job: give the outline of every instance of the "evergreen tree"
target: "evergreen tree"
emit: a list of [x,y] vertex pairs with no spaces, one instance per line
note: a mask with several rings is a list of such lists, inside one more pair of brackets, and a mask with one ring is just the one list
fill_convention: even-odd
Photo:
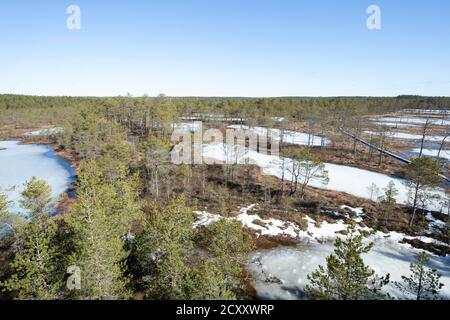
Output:
[[356,234],[355,228],[352,226],[347,229],[348,234],[345,239],[336,238],[334,253],[326,258],[327,265],[325,269],[322,265],[307,277],[311,284],[306,286],[306,293],[311,299],[326,300],[344,300],[379,299],[385,298],[385,295],[381,292],[381,288],[389,282],[389,274],[384,277],[377,276],[373,270],[363,262],[361,255],[369,252],[373,244],[363,245],[363,236]]
[[[236,244],[239,248],[238,240],[243,234],[230,233],[230,238],[228,244],[228,254],[224,248],[226,241],[226,235],[213,232],[206,234],[219,237],[211,243],[198,240],[197,231],[192,226],[194,221],[191,207],[186,207],[184,195],[171,200],[167,205],[158,205],[152,203],[150,216],[144,228],[144,232],[135,239],[135,255],[138,262],[138,271],[141,275],[145,288],[145,297],[149,299],[232,299],[236,298],[236,287],[242,292],[242,276],[243,257],[235,255],[236,249],[231,245]],[[238,278],[241,283],[237,284]]]
[[443,285],[440,281],[441,276],[435,269],[431,269],[428,267],[430,259],[427,253],[421,251],[418,255],[415,261],[410,264],[411,275],[409,277],[405,276],[402,276],[403,283],[395,282],[395,285],[404,293],[408,296],[413,296],[417,300],[427,300],[436,299],[439,292]]
[[413,158],[410,164],[407,166],[405,175],[408,180],[405,181],[406,186],[409,188],[412,196],[412,213],[409,221],[409,225],[412,226],[421,198],[426,198],[426,192],[429,188],[437,185],[441,180],[439,175],[440,171],[440,163],[428,157],[422,157],[420,158]]
[[398,195],[398,191],[395,186],[395,183],[392,181],[390,181],[387,187],[383,189],[384,193],[381,197],[380,195],[379,201],[382,205],[385,224],[386,225],[388,224],[388,220],[394,211],[396,203],[396,198]]
[[31,179],[25,183],[25,189],[21,193],[21,198],[19,201],[20,206],[28,212],[30,219],[35,220],[45,220],[50,213],[52,208],[51,207],[52,200],[51,189],[50,185],[46,182],[42,180],[37,179],[36,177],[32,177]]
[[142,154],[142,166],[144,170],[144,176],[148,184],[147,188],[151,193],[155,199],[159,199],[160,189],[160,182],[161,178],[167,171],[167,165],[170,148],[170,144],[165,140],[160,139],[155,136],[151,135],[147,137],[147,139],[139,144],[140,150]]
[[329,182],[328,172],[325,167],[324,163],[318,158],[310,154],[308,150],[300,150],[297,148],[289,148],[286,152],[288,157],[294,160],[287,167],[288,172],[291,174],[291,187],[290,196],[294,195],[297,191],[299,184],[300,186],[300,196],[303,200],[305,194],[306,188],[312,181],[317,181],[326,184]]
[[20,216],[14,215],[12,215],[9,211],[9,206],[10,202],[5,194],[0,191],[0,237],[1,237],[10,232],[13,231],[14,226],[17,226],[18,223],[21,222]]
[[242,226],[239,222],[223,219],[207,227],[203,236],[202,245],[208,252],[210,256],[210,260],[223,275],[227,285],[238,297],[245,295],[243,280],[246,276],[245,268],[248,261],[248,257],[253,248],[253,242],[251,236],[245,233]]
[[118,173],[112,177],[107,175],[102,169],[102,159],[86,162],[81,165],[78,176],[79,186],[77,195],[78,199],[76,203],[71,209],[71,214],[66,217],[67,224],[75,235],[75,252],[70,262],[81,269],[82,286],[80,291],[75,293],[76,298],[89,299],[120,299],[129,297],[128,280],[125,276],[126,267],[125,260],[129,255],[125,248],[125,239],[131,230],[132,222],[140,217],[139,204],[132,177],[127,177],[125,167],[118,164]]
[[56,222],[51,220],[49,216],[51,205],[51,187],[44,181],[33,178],[27,182],[20,201],[22,208],[26,209],[30,220],[27,224],[20,224],[13,227],[15,242],[14,246],[15,256],[11,266],[14,272],[12,275],[3,285],[7,291],[17,292],[17,299],[27,299],[46,300],[60,298],[59,294],[62,286],[62,277],[57,268],[58,251],[54,241],[57,230]]
[[221,270],[219,270],[216,264],[204,261],[202,261],[189,271],[188,275],[184,280],[183,287],[183,291],[186,292],[186,297],[192,300],[233,300],[237,298],[228,286],[225,280],[221,275]]
[[153,299],[180,299],[187,298],[183,287],[185,280],[188,276],[190,268],[187,264],[187,259],[192,253],[194,249],[192,239],[193,235],[192,226],[193,220],[192,211],[186,207],[184,197],[173,199],[167,206],[159,206],[154,203],[151,204],[151,214],[149,219],[144,226],[144,232],[136,240],[136,246],[137,256],[143,277],[146,289],[146,298]]

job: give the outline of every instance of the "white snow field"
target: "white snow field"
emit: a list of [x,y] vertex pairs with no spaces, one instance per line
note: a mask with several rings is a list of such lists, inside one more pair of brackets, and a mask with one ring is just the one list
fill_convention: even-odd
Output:
[[[255,276],[254,286],[260,299],[298,299],[305,298],[304,287],[308,282],[307,275],[316,270],[319,265],[325,266],[325,259],[333,250],[333,242],[317,243],[300,244],[296,247],[281,247],[273,249],[259,251],[254,254],[248,268]],[[397,298],[414,298],[405,296],[391,281],[401,281],[401,275],[410,275],[409,265],[420,251],[407,244],[399,244],[395,238],[384,238],[380,232],[368,237],[366,241],[374,242],[374,246],[368,254],[363,255],[364,261],[379,275],[390,274],[391,283],[382,290]],[[450,256],[442,257],[431,255],[431,266],[436,269],[442,276],[440,280],[444,285],[440,293],[440,298],[450,299]],[[280,279],[281,283],[267,280],[274,279]]]
[[[382,117],[384,118],[379,118],[375,120],[379,122],[398,123],[407,124],[422,125],[426,123],[427,122],[427,118],[407,117]],[[446,119],[441,119],[431,118],[428,120],[430,124],[441,126],[449,125],[450,124],[450,120]]]
[[27,137],[36,136],[48,136],[60,133],[63,131],[63,128],[59,127],[54,127],[56,128],[50,128],[38,130],[30,132],[24,133],[23,136],[29,136]]
[[372,122],[372,123],[379,126],[383,126],[395,128],[411,128],[417,126],[414,124],[401,123],[391,122],[373,121]]
[[283,135],[281,134],[281,130],[272,128],[256,127],[250,127],[243,125],[231,125],[227,127],[231,129],[249,130],[256,134],[270,137],[270,138],[280,142],[281,135],[283,138],[283,142],[291,144],[300,145],[318,146],[330,144],[330,140],[324,137],[316,136],[301,132],[286,130],[283,131]]
[[189,132],[196,132],[200,130],[201,128],[201,123],[197,123],[193,122],[189,123],[190,122],[185,122],[183,123],[178,123],[180,124],[174,123],[172,124],[172,128]]
[[[303,219],[306,221],[307,226],[306,230],[302,230],[298,225],[292,222],[276,219],[263,219],[256,214],[249,214],[249,212],[259,205],[253,204],[245,208],[241,208],[238,216],[225,218],[220,215],[211,213],[204,211],[195,211],[197,219],[193,224],[193,228],[206,227],[223,219],[233,220],[240,222],[244,227],[254,231],[257,237],[262,236],[280,236],[289,237],[304,242],[321,242],[335,239],[338,236],[340,236],[340,232],[346,230],[349,224],[346,222],[352,220],[357,223],[356,228],[357,232],[362,231],[375,235],[379,238],[388,237],[398,242],[405,240],[418,240],[425,243],[432,243],[443,246],[448,246],[448,244],[427,236],[410,236],[403,233],[393,232],[386,234],[379,232],[375,233],[374,230],[364,225],[360,225],[364,220],[362,208],[353,208],[346,206],[341,206],[342,209],[347,209],[355,213],[357,217],[351,218],[338,212],[334,212],[335,217],[345,218],[347,220],[339,219],[334,223],[324,221],[318,224],[315,220],[306,215]],[[442,228],[443,221],[434,219],[430,212],[427,217],[430,222],[431,228]]]
[[[69,185],[73,180],[73,170],[66,161],[56,155],[50,146],[44,145],[21,144],[17,141],[0,141],[0,189],[6,192],[8,199],[12,202],[10,209],[12,214],[25,213],[19,206],[18,201],[21,191],[25,182],[34,176],[47,182],[52,187],[52,194],[55,200],[66,191]],[[6,190],[15,186],[15,190]]]
[[[437,157],[438,155],[439,150],[433,149],[423,149],[422,152],[423,155],[431,157]],[[450,150],[441,150],[440,154],[440,158],[450,160]],[[420,148],[416,148],[411,151],[414,153],[420,154]]]
[[[387,131],[386,136],[392,138],[410,140],[420,140],[422,139],[422,135],[411,134],[399,132],[388,132]],[[441,142],[444,138],[444,136],[435,135],[433,136],[426,136],[425,139],[426,141],[435,142]],[[368,131],[365,131],[366,134],[371,135],[369,134],[376,135],[380,135],[380,133]],[[447,139],[450,141],[450,138]]]
[[[325,167],[328,172],[329,179],[329,183],[325,184],[320,181],[312,180],[310,186],[322,189],[344,192],[362,198],[370,199],[368,189],[371,184],[374,184],[381,189],[386,187],[390,181],[394,182],[399,194],[396,202],[407,205],[409,198],[408,188],[404,184],[405,180],[379,173],[348,166],[325,163]],[[237,163],[242,164],[248,163],[258,165],[262,170],[263,174],[275,176],[281,179],[282,175],[282,165],[283,158],[275,156],[259,153],[253,150],[233,152],[233,147],[226,148],[223,143],[203,145],[203,157],[215,160],[219,162],[224,162],[228,159],[237,159]],[[447,196],[444,190],[440,188],[436,188],[429,192],[429,197],[425,207],[429,210],[440,211],[444,206],[439,199],[433,198],[438,196],[443,199]],[[287,181],[291,181],[291,175],[288,169],[292,165],[293,160],[288,158],[284,158],[285,164],[284,176]]]

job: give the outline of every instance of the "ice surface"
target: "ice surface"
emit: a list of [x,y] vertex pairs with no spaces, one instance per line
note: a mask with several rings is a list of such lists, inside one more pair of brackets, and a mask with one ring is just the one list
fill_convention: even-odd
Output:
[[[257,235],[286,236],[299,240],[299,245],[295,247],[281,247],[269,250],[260,250],[254,254],[248,269],[255,274],[254,286],[260,298],[269,299],[295,299],[303,297],[303,290],[307,282],[307,276],[321,264],[325,264],[325,259],[333,250],[332,241],[337,237],[345,237],[340,232],[346,230],[348,225],[341,220],[334,223],[323,222],[319,224],[308,216],[304,218],[307,223],[307,230],[303,231],[295,223],[274,219],[262,219],[257,215],[249,212],[256,207],[256,203],[240,210],[240,214],[236,217],[227,219],[240,221],[245,227],[255,231]],[[397,232],[391,232],[387,234],[357,225],[357,230],[363,230],[371,234],[364,241],[375,243],[372,251],[363,258],[380,276],[390,272],[392,281],[399,281],[402,275],[409,275],[409,264],[420,251],[407,244],[399,243],[405,239],[416,239],[427,243],[439,241],[423,236],[413,237]],[[443,276],[441,280],[445,285],[442,294],[442,298],[450,298],[450,257],[439,257],[432,255],[432,267],[437,269]],[[224,218],[219,215],[196,211],[198,218],[194,226],[212,224]],[[395,286],[389,285],[385,290],[397,298],[402,296]],[[359,217],[363,214],[363,208],[340,207],[354,211]],[[441,224],[441,221],[428,217],[436,224]],[[281,283],[267,280],[280,279]]]
[[172,128],[175,129],[182,130],[190,132],[196,132],[200,130],[202,126],[200,121],[196,123],[194,122],[190,123],[178,123],[180,124],[174,123],[172,124]]
[[[439,150],[433,149],[423,149],[421,153],[425,156],[433,157],[437,157]],[[450,160],[450,150],[441,150],[440,157],[440,158]],[[416,148],[411,151],[414,153],[420,154],[420,148]]]
[[[385,188],[391,180],[393,181],[398,191],[397,202],[403,204],[407,204],[409,200],[408,188],[404,184],[405,180],[383,174],[348,166],[325,163],[325,167],[328,172],[329,180],[328,185],[318,180],[312,180],[309,185],[315,187],[322,189],[344,192],[359,197],[369,199],[370,197],[368,190],[369,186],[373,183],[380,189]],[[219,143],[204,145],[203,150],[203,154],[204,158],[208,158],[223,162],[229,159],[238,159],[237,163],[244,164],[247,162],[254,164],[262,168],[263,174],[275,176],[281,179],[282,175],[282,158],[275,156],[259,153],[253,150],[244,151],[242,150],[233,151],[231,147],[225,148],[224,144]],[[440,211],[442,207],[439,201],[431,196],[439,196],[443,198],[446,196],[445,191],[439,187],[430,191],[428,201],[426,208],[430,210]],[[284,157],[285,165],[285,169],[284,176],[286,181],[290,181],[292,177],[287,168],[292,167],[293,160]]]
[[[316,243],[300,244],[296,247],[284,247],[267,250],[262,250],[255,253],[248,268],[255,276],[254,286],[259,297],[265,299],[293,299],[304,298],[304,286],[308,284],[307,275],[316,270],[319,265],[325,265],[325,259],[333,250],[333,244],[331,242],[322,244]],[[393,284],[392,281],[401,281],[401,275],[410,275],[409,265],[420,251],[407,244],[399,244],[395,238],[369,237],[366,241],[374,241],[374,246],[368,254],[363,255],[364,261],[379,275],[390,274],[391,283],[383,290],[398,298],[406,298]],[[442,257],[431,255],[431,261],[432,267],[442,274],[441,281],[444,285],[440,294],[441,298],[450,299],[450,256]],[[281,283],[266,280],[274,277],[280,279]]]
[[0,188],[4,191],[12,186],[16,186],[15,190],[6,192],[9,200],[14,201],[10,208],[11,212],[15,214],[24,212],[19,207],[17,200],[25,182],[34,176],[47,182],[52,188],[52,194],[55,200],[60,195],[65,192],[72,181],[73,169],[61,158],[54,153],[50,146],[44,145],[21,144],[17,141],[0,141]]
[[400,123],[394,122],[373,121],[372,121],[372,123],[377,125],[379,126],[383,126],[397,128],[410,128],[416,126],[415,124]]
[[[382,118],[376,119],[376,121],[381,122],[397,123],[408,124],[421,125],[426,124],[427,120],[426,118],[408,117],[386,117]],[[450,120],[446,119],[441,119],[431,118],[427,121],[431,124],[436,125],[440,125],[444,126],[450,124]]]
[[330,140],[324,137],[316,136],[301,132],[286,130],[283,131],[283,136],[280,129],[257,127],[250,127],[243,125],[231,125],[227,128],[235,129],[250,130],[255,133],[259,135],[267,136],[278,141],[280,141],[281,134],[283,138],[283,142],[291,144],[300,145],[318,146],[330,144]]
[[[387,131],[386,136],[393,138],[403,139],[412,140],[420,140],[422,139],[422,135],[411,134],[398,132],[388,132]],[[437,142],[441,142],[444,138],[444,136],[426,136],[425,139],[426,141]],[[380,133],[373,132],[369,131],[365,131],[366,135],[367,134],[379,135]],[[450,137],[449,140],[450,142]]]

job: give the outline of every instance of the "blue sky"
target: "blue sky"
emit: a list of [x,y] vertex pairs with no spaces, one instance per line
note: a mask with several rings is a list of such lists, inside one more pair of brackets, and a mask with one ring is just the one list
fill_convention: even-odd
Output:
[[[438,95],[450,96],[450,1],[446,0],[342,0],[145,0],[4,0],[0,5],[0,93],[47,95],[86,95],[109,96],[130,93],[135,96],[164,94],[176,96],[341,96],[345,95],[392,96],[403,94]],[[366,29],[367,7],[373,3],[381,7],[382,29],[375,31]],[[81,30],[68,30],[66,8],[73,3],[81,8]]]

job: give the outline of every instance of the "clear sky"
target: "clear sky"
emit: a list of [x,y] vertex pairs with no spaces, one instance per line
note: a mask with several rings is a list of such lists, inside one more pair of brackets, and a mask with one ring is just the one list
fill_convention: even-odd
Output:
[[[131,94],[137,96],[145,94],[154,95],[161,93],[174,96],[340,96],[344,95],[391,96],[402,94],[441,95],[450,96],[450,0],[308,0],[71,0],[2,0],[0,4],[0,93],[47,95],[90,95],[105,96]],[[81,8],[81,30],[68,30],[66,9],[71,3]],[[381,30],[367,30],[367,7],[374,4],[381,8]]]

